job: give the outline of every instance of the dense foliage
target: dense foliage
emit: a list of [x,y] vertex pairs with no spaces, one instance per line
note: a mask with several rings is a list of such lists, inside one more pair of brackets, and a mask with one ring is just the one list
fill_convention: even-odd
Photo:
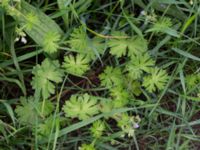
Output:
[[0,103],[0,150],[18,149],[22,150],[29,149],[45,150],[52,149],[63,149],[70,150],[75,149],[86,150],[149,149],[174,149],[178,150],[195,149],[199,148],[200,110],[199,104],[200,98],[200,83],[199,22],[200,2],[196,0],[110,0],[57,0],[53,1],[47,0],[0,0],[0,23]]

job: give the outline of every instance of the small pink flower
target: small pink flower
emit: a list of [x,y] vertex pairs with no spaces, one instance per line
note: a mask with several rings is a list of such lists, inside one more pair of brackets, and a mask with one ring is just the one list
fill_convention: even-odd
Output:
[[139,128],[139,124],[137,123],[135,123],[134,126],[134,128]]

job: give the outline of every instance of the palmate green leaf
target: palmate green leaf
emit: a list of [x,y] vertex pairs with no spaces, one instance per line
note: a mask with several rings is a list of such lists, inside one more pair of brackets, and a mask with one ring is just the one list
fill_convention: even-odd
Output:
[[[17,114],[19,122],[24,125],[31,125],[35,124],[36,119],[40,116],[40,112],[42,107],[42,102],[39,102],[35,101],[33,97],[25,98],[26,97],[21,97],[20,100],[20,105],[17,105],[15,111]],[[45,101],[44,108],[43,117],[47,116],[52,112],[54,108],[53,104],[49,101]]]
[[39,126],[37,126],[38,130],[37,128],[38,133],[38,137],[40,140],[49,138],[50,134],[51,136],[51,131],[55,131],[51,128],[53,128],[53,124],[57,124],[55,123],[60,121],[60,118],[55,118],[52,116],[48,116],[50,117],[46,118],[44,122],[37,125]]
[[[138,36],[134,36],[136,37],[127,38],[123,38],[111,39],[108,41],[108,45],[110,48],[110,53],[115,56],[119,58],[119,57],[124,56],[127,54],[128,54],[128,56],[136,55],[145,52],[147,49],[147,41],[144,39]],[[121,32],[115,32],[111,35],[114,36],[123,37],[127,37],[127,35],[125,33]]]
[[100,138],[102,136],[103,132],[105,129],[105,123],[103,121],[99,120],[95,121],[92,125],[92,127],[90,129],[91,133],[94,138]]
[[86,32],[82,26],[81,26],[78,28],[74,29],[70,36],[70,38],[69,43],[72,48],[78,52],[81,51],[79,52],[85,51],[88,47],[88,43],[89,39]]
[[54,82],[57,83],[58,83],[62,82],[62,78],[64,74],[62,69],[60,69],[60,65],[58,61],[57,60],[53,61],[52,61],[48,58],[44,60],[41,65],[37,65],[34,67],[32,72],[34,76],[32,80],[31,84],[33,88],[36,92],[38,94],[42,93],[42,95],[43,99],[47,99],[50,95],[55,93],[55,87]]
[[188,89],[190,89],[196,87],[200,82],[200,73],[196,74],[192,74],[186,75],[185,81]]
[[64,107],[63,105],[63,109],[65,113],[66,117],[75,118],[79,118],[80,120],[84,120],[89,118],[99,113],[99,109],[98,107],[97,100],[96,98],[91,96],[87,94],[83,94],[85,95],[72,95],[70,99],[71,100],[66,101]]
[[142,92],[141,87],[141,83],[139,81],[130,79],[130,76],[127,76],[127,80],[125,82],[126,88],[127,86],[128,91],[136,96],[139,96]]
[[92,145],[94,144],[82,144],[79,148],[79,150],[96,150],[94,146]]
[[100,112],[104,113],[108,113],[112,111],[114,108],[113,107],[113,103],[112,99],[107,99],[105,100],[101,100],[100,103],[99,107],[100,106],[99,108]]
[[[108,41],[108,45],[110,48],[110,52],[111,54],[116,56],[117,57],[125,56],[127,51],[127,48],[128,44],[127,39],[111,39]],[[124,36],[122,37],[128,36],[123,32],[115,32],[111,35],[114,36]]]
[[103,54],[104,48],[105,46],[103,42],[105,41],[101,38],[95,37],[91,39],[88,36],[86,32],[82,26],[81,26],[78,28],[74,29],[74,30],[70,36],[70,40],[69,41],[70,47],[75,51],[81,54],[87,55],[89,58],[94,59],[96,55],[97,56],[101,54]]
[[140,79],[138,78],[142,77],[143,72],[147,72],[147,73],[149,72],[151,68],[155,66],[155,61],[152,59],[151,58],[148,53],[143,53],[145,54],[141,54],[133,55],[132,54],[131,59],[126,66],[126,71],[127,71],[129,76],[133,79]]
[[160,18],[151,28],[146,31],[147,32],[152,32],[159,33],[159,32],[168,34],[175,37],[179,37],[178,32],[170,27],[172,27],[172,22],[170,18],[164,17],[162,18]]
[[110,66],[107,66],[102,74],[99,75],[99,77],[101,81],[101,85],[109,88],[115,86],[123,86],[123,79],[122,81],[123,77],[122,72],[120,68],[114,68]]
[[39,17],[37,16],[38,15],[33,12],[30,12],[26,14],[26,17],[27,21],[25,25],[25,28],[28,30],[32,30],[33,29],[35,24],[39,24],[40,22]]
[[52,54],[52,53],[56,53],[58,48],[59,48],[59,44],[58,44],[60,40],[60,34],[59,34],[56,32],[48,32],[44,35],[44,39],[42,45],[44,49],[45,52]]
[[129,40],[128,41],[129,45],[128,43],[128,56],[131,56],[140,54],[146,52],[148,48],[148,44],[146,40],[138,36],[136,36],[134,37]]
[[162,69],[160,69],[156,67],[157,68],[152,68],[150,71],[150,75],[145,76],[143,79],[143,84],[142,84],[146,89],[148,91],[151,93],[156,91],[156,89],[160,90],[164,89],[164,88],[166,85],[168,81],[169,77],[166,71]]
[[116,108],[121,108],[125,106],[129,103],[129,98],[130,96],[127,90],[126,90],[121,87],[114,87],[116,88],[112,88],[110,91],[110,94],[112,98],[113,107]]
[[172,27],[172,22],[170,18],[166,17],[163,17],[159,19],[153,26],[153,27],[148,30],[149,31],[162,32],[163,29],[164,31],[164,29]]
[[36,118],[38,115],[36,111],[34,106],[35,106],[33,98],[30,98],[26,100],[26,98],[22,98],[20,99],[21,105],[18,105],[15,110],[16,114],[17,112],[18,119],[20,123],[25,125],[30,124],[30,125],[35,123],[36,119]]
[[128,125],[130,121],[130,117],[127,113],[124,113],[120,114],[119,118],[115,119],[119,121],[117,123],[118,127],[122,127]]
[[78,54],[76,56],[70,55],[64,57],[64,61],[63,66],[64,67],[66,72],[74,75],[81,76],[88,70],[90,69],[89,64],[90,60],[86,55]]

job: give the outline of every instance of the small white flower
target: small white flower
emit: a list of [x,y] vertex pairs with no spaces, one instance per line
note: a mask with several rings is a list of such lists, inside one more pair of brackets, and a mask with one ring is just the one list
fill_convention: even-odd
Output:
[[191,0],[189,1],[190,5],[193,5],[194,1],[193,3],[193,0]]
[[20,40],[19,36],[18,38],[17,36],[14,41],[16,42]]
[[27,43],[27,41],[25,37],[22,37],[21,40],[22,43],[25,44]]
[[144,16],[147,15],[147,12],[143,10],[143,11],[140,12],[140,14]]

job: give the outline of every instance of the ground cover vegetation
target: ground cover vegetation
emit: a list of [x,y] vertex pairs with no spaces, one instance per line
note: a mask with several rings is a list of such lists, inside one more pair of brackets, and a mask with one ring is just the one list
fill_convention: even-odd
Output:
[[25,150],[29,149],[44,150],[131,150],[196,150],[200,148],[200,65],[200,29],[199,23],[200,5],[199,0],[51,0],[0,0],[0,119],[0,150]]

